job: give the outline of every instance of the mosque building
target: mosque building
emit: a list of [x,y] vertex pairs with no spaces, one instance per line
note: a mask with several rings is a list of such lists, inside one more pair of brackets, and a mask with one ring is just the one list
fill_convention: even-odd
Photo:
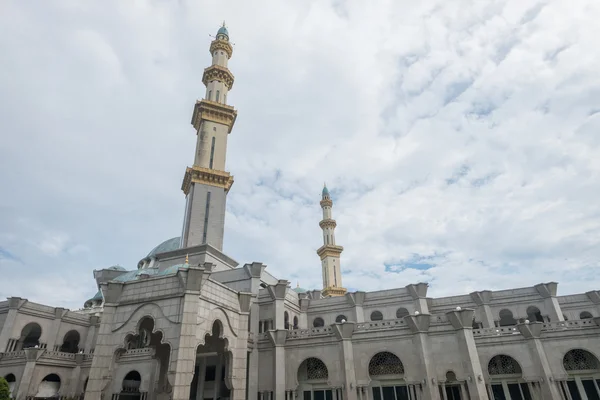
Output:
[[202,81],[206,87],[205,97],[194,104],[191,123],[198,134],[193,164],[186,169],[181,187],[186,199],[181,235],[160,243],[131,270],[115,266],[93,272],[98,291],[78,311],[34,303],[16,296],[0,303],[0,376],[6,378],[15,399],[156,400],[539,400],[600,400],[600,290],[559,297],[556,282],[539,283],[535,286],[495,291],[483,290],[458,296],[429,298],[427,284],[418,282],[394,289],[369,292],[346,290],[342,282],[342,248],[335,240],[334,202],[326,185],[321,197],[323,245],[318,249],[323,281],[322,290],[291,288],[290,281],[276,277],[260,261],[241,265],[223,250],[227,196],[235,179],[226,169],[227,142],[236,121],[237,111],[226,101],[235,79],[228,66],[234,51],[224,24],[210,44],[212,64],[204,70]]

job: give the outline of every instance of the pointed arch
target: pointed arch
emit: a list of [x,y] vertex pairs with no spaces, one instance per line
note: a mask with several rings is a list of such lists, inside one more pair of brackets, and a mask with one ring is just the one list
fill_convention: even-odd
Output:
[[374,355],[369,362],[368,371],[370,377],[393,376],[403,376],[405,372],[403,364],[398,356],[388,351],[382,351],[384,352],[379,352]]
[[490,376],[509,375],[515,375],[522,376],[522,370],[520,365],[513,357],[503,354],[494,356],[489,362],[488,365],[488,373]]
[[320,381],[327,381],[329,377],[328,369],[324,362],[320,359],[315,357],[309,357],[302,362],[299,367],[297,373],[297,378],[299,383],[311,382]]
[[563,367],[568,373],[589,372],[591,371],[600,372],[600,362],[596,356],[590,352],[586,350],[577,348],[579,349],[573,349],[567,352],[563,358]]

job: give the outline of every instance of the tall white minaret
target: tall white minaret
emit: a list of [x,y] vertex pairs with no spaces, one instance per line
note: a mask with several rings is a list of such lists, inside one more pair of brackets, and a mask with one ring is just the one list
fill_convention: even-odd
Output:
[[323,212],[323,218],[319,224],[323,232],[323,246],[318,249],[317,253],[321,259],[323,280],[323,288],[322,295],[326,297],[337,296],[341,296],[345,294],[347,290],[342,287],[342,280],[340,262],[340,256],[344,248],[335,244],[335,232],[336,222],[332,217],[332,207],[333,203],[326,185],[324,185],[322,192],[322,199],[320,202]]
[[228,68],[228,62],[234,49],[229,41],[228,31],[224,22],[210,46],[210,52],[213,64],[204,70],[202,81],[206,87],[205,98],[196,102],[191,122],[197,133],[197,142],[193,167],[187,167],[181,188],[186,196],[186,205],[181,240],[181,247],[189,247],[207,243],[222,252],[223,243],[226,196],[233,183],[233,177],[225,170],[225,166],[228,134],[232,131],[238,112],[231,106],[227,105],[227,95],[234,82],[234,77]]

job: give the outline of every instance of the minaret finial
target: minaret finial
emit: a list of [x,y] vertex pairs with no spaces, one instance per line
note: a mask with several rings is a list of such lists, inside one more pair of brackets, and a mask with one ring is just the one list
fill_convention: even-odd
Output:
[[225,20],[223,20],[222,26],[225,27],[226,27]]
[[297,288],[301,287],[299,285],[299,281],[297,281]]
[[185,263],[185,264],[189,264],[189,259],[188,254],[186,254]]

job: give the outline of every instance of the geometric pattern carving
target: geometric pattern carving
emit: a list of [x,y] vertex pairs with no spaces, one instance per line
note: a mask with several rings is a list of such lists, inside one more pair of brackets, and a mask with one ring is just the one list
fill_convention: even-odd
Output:
[[392,375],[403,375],[405,370],[401,361],[395,354],[388,352],[381,352],[374,355],[369,363],[369,376]]
[[210,169],[197,166],[187,167],[182,184],[182,191],[187,195],[189,192],[192,182],[204,184],[225,189],[225,192],[228,192],[234,181],[233,177],[227,172]]
[[218,39],[212,42],[209,50],[211,55],[213,55],[215,51],[220,50],[227,52],[229,60],[232,56],[233,48],[231,44],[227,41]]
[[490,361],[488,365],[488,371],[489,375],[507,375],[522,374],[521,368],[517,361],[513,358],[509,356],[505,355],[498,355],[493,357]]
[[218,81],[223,82],[231,91],[234,81],[234,77],[232,73],[226,68],[216,64],[205,68],[202,80],[206,87],[210,81]]
[[563,366],[566,371],[593,371],[600,370],[600,362],[594,355],[587,351],[582,349],[575,349],[566,353],[563,359]]
[[312,357],[303,361],[299,368],[298,373],[298,381],[301,382],[305,381],[324,380],[328,380],[328,370],[324,362],[317,358]]

